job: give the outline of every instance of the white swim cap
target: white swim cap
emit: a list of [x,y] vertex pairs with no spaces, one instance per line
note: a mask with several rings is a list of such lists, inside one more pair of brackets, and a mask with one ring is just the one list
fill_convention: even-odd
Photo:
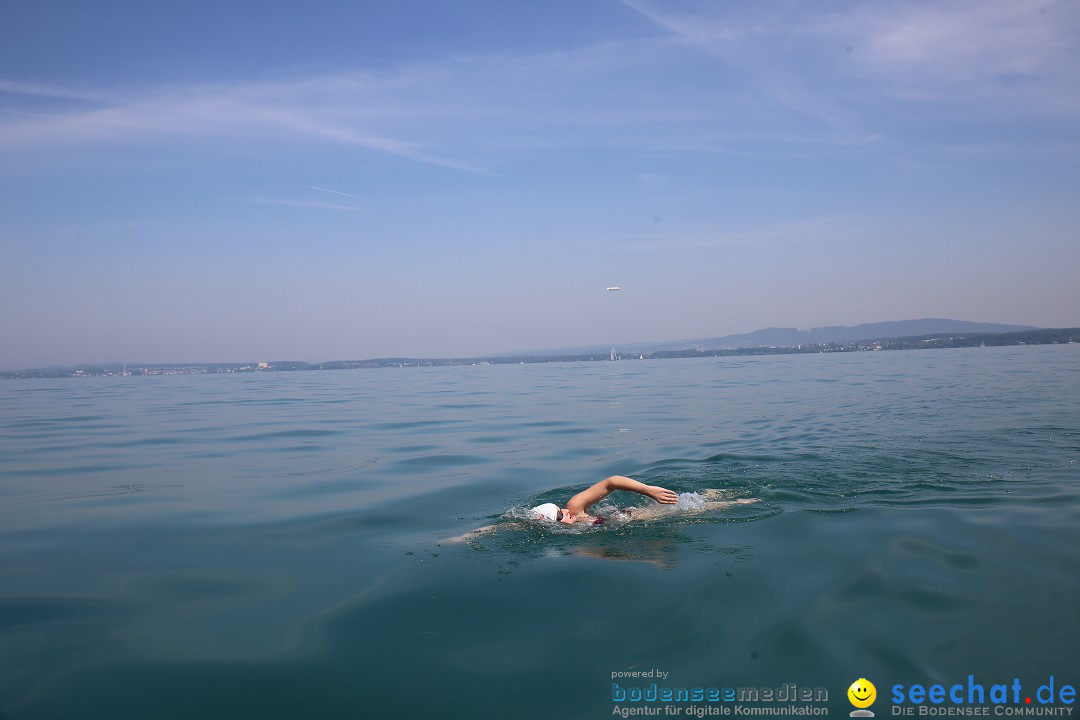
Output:
[[555,503],[544,503],[531,509],[531,513],[541,518],[553,521],[557,519],[560,508]]

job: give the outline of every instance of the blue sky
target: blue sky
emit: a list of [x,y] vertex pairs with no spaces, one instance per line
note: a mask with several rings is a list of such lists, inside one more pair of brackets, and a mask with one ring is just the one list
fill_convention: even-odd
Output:
[[0,13],[0,369],[87,362],[219,361],[473,355],[530,348],[713,336],[773,326],[813,327],[933,316],[1056,327],[1080,325],[1080,3],[1074,0],[834,3],[609,0],[540,3],[374,0],[366,2],[4,3]]

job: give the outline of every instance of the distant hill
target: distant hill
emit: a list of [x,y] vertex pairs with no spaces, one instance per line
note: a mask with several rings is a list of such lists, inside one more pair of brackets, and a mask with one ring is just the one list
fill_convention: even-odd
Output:
[[[764,347],[792,347],[802,345],[855,342],[859,341],[930,335],[944,333],[1005,333],[1036,329],[1032,326],[974,322],[936,318],[880,322],[849,326],[831,326],[800,330],[793,328],[767,328],[748,333],[717,337],[658,342],[619,343],[617,349],[621,353],[644,353],[689,350],[707,350]],[[611,347],[589,346],[529,351],[529,355],[593,354],[608,351]],[[527,353],[500,353],[500,357]]]
[[[1035,329],[1031,326],[984,323],[934,318],[872,323],[850,326],[832,326],[813,328],[805,331],[792,328],[769,328],[748,333],[701,340],[682,341],[670,344],[687,348],[701,346],[705,349],[748,347],[791,346],[806,344],[842,343],[891,338],[920,336],[945,333],[1006,333]],[[670,349],[682,349],[676,346]]]

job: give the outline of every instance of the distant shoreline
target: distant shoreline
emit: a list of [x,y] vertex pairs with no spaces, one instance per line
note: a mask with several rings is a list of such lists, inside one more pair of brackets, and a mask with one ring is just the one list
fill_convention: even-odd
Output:
[[[13,379],[155,375],[222,374],[258,372],[288,372],[399,367],[425,367],[566,362],[612,361],[611,353],[548,355],[539,354],[499,357],[488,356],[464,358],[386,358],[318,363],[290,361],[226,363],[130,364],[91,364],[0,372],[0,379]],[[807,344],[792,346],[764,346],[697,350],[691,349],[647,352],[628,351],[617,355],[616,360],[658,359],[888,351],[903,350],[1060,344],[1080,343],[1080,327],[1056,329],[1037,329],[1003,333],[944,333],[907,337],[871,339],[840,343]]]

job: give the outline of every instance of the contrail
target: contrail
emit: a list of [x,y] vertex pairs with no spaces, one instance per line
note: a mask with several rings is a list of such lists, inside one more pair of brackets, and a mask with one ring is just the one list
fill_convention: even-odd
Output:
[[321,187],[309,185],[309,188],[317,190],[335,194],[371,202],[380,202],[371,198],[351,194]]

